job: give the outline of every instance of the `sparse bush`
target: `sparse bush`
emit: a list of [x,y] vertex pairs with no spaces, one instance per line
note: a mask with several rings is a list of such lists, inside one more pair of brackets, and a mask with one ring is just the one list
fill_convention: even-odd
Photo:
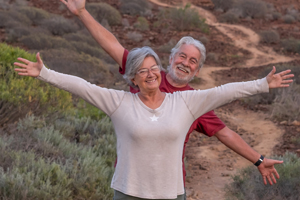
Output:
[[10,42],[18,42],[18,39],[24,36],[30,35],[31,31],[30,28],[22,26],[18,27],[17,27],[10,29],[8,29],[7,34],[7,40],[5,41]]
[[258,0],[240,0],[237,6],[242,12],[242,14],[244,18],[248,17],[255,18],[263,18],[267,12],[267,7],[265,2]]
[[19,6],[18,11],[26,16],[31,20],[33,25],[41,25],[43,21],[43,20],[48,19],[50,18],[50,14],[46,11],[45,10],[34,7],[20,7]]
[[128,32],[126,35],[128,39],[135,42],[139,42],[143,39],[143,35],[137,32]]
[[210,52],[210,53],[207,54],[206,59],[209,61],[218,62],[219,56],[215,53]]
[[[243,100],[248,106],[252,107],[258,104],[269,104],[269,105],[273,103],[276,97],[282,93],[282,90],[287,90],[285,89],[271,89],[269,93],[259,94],[252,97],[244,98]],[[295,75],[294,78],[294,84],[296,84],[300,85],[300,67],[296,65],[276,65],[276,71],[278,72],[283,71],[289,69],[291,69],[292,73]],[[266,77],[271,70],[271,66],[269,67],[268,67],[263,71],[259,74],[259,78],[261,78]]]
[[[49,121],[31,116],[26,118],[18,123],[18,130],[12,135],[4,137],[0,137],[1,162],[0,163],[0,180],[1,178],[0,190],[1,198],[6,199],[23,199],[28,200],[39,199],[43,200],[54,199],[101,199],[105,200],[112,199],[113,191],[110,187],[110,183],[114,170],[113,165],[116,158],[116,154],[115,147],[116,141],[111,121],[106,117],[96,121],[89,118],[78,118],[67,116],[58,119],[48,125]],[[69,139],[67,135],[71,132],[75,130],[80,132],[82,141],[77,144]],[[41,145],[45,148],[36,148]]]
[[294,84],[288,88],[285,89],[280,91],[278,95],[276,97],[272,106],[272,118],[276,119],[277,120],[282,121],[286,120],[291,122],[295,120],[300,120],[300,85]]
[[282,157],[275,157],[275,159],[283,160],[284,164],[276,165],[276,169],[281,178],[277,180],[277,184],[264,186],[262,177],[258,170],[255,167],[251,166],[242,170],[237,174],[232,177],[233,181],[231,184],[226,186],[226,195],[227,199],[235,199],[240,200],[249,199],[253,199],[257,200],[261,199],[288,200],[286,199],[294,200],[299,199],[300,193],[300,187],[299,189],[300,181],[300,161],[299,157],[295,154],[291,153],[287,153]]
[[101,58],[99,59],[103,60],[108,63],[115,63],[115,62],[103,49],[91,46],[88,44],[84,42],[77,42],[73,41],[72,43],[71,41],[71,45],[75,48],[78,53],[83,53],[88,54],[97,58]]
[[172,40],[169,40],[169,42],[163,45],[158,48],[158,51],[164,53],[170,53],[172,48],[176,45],[176,41],[174,39],[170,39]]
[[27,26],[31,25],[31,22],[29,18],[28,18],[24,15],[15,11],[1,11],[0,14],[0,27],[8,27],[6,28],[16,27],[20,25],[21,24],[25,26]]
[[289,24],[291,24],[295,22],[296,21],[294,17],[290,15],[286,15],[282,17],[283,22]]
[[129,27],[130,25],[129,21],[127,20],[129,19],[123,18],[122,21],[122,25],[125,27]]
[[272,13],[273,20],[279,20],[282,16],[282,14],[278,12],[273,12],[275,13]]
[[286,52],[299,53],[300,53],[300,40],[295,39],[291,38],[289,39],[285,39],[281,41],[281,45]]
[[73,75],[78,76],[92,83],[96,84],[100,84],[108,87],[111,84],[116,80],[112,77],[109,71],[110,65],[106,63],[95,57],[93,57],[87,54],[82,53],[80,54],[74,51],[66,49],[52,49],[50,50],[45,50],[41,51],[41,55],[43,55],[43,61],[52,69],[59,72]]
[[49,49],[62,48],[71,49],[73,48],[71,44],[64,39],[59,37],[55,37],[43,34],[33,34],[31,35],[25,36],[20,39],[20,40],[24,45],[30,49],[40,50],[45,49]]
[[126,14],[133,15],[133,16],[138,15],[147,16],[148,13],[151,12],[151,5],[145,0],[121,0],[120,10],[122,14]]
[[209,40],[207,37],[203,36],[199,38],[199,42],[200,40],[204,45],[208,44]]
[[75,41],[76,42],[84,42],[90,45],[91,46],[95,47],[99,47],[99,45],[89,34],[87,37],[87,35],[76,32],[77,33],[72,33],[64,35],[63,38],[67,40],[69,42]]
[[173,8],[165,9],[160,12],[159,17],[160,24],[169,27],[173,27],[179,31],[190,30],[194,28],[200,28],[203,32],[208,33],[209,29],[207,25],[206,23],[205,25],[205,19],[201,19],[199,15],[197,10],[190,8],[191,4],[187,4],[184,8]]
[[121,18],[122,20],[120,13],[114,8],[108,4],[104,3],[90,3],[86,5],[86,8],[97,21],[100,22],[104,19],[106,19],[111,26],[117,25],[121,24]]
[[280,37],[277,31],[273,30],[264,30],[266,31],[262,31],[259,33],[260,37],[260,42],[269,44],[273,44],[273,43],[275,44],[279,42],[280,41]]
[[145,31],[149,30],[149,23],[146,18],[142,17],[138,17],[136,23],[135,22],[134,27],[141,31]]
[[294,17],[295,20],[300,20],[300,16],[299,11],[293,8],[290,8],[289,10],[288,8],[286,14]]
[[213,3],[215,7],[213,8],[216,9],[221,9],[226,12],[228,10],[234,7],[235,3],[236,3],[235,0],[212,0]]
[[235,13],[231,12],[226,12],[226,13],[219,16],[219,21],[223,23],[228,23],[233,24],[239,22],[239,18]]
[[35,55],[29,54],[24,51],[17,48],[13,48],[5,44],[0,44],[0,86],[0,127],[7,123],[12,122],[24,116],[29,112],[39,114],[50,112],[58,108],[61,109],[66,109],[70,107],[71,103],[71,95],[61,90],[54,88],[49,85],[38,80],[30,77],[21,77],[15,73],[13,63],[16,62],[18,57],[22,57],[26,59],[34,61],[35,59]]
[[65,34],[77,32],[76,31],[80,28],[70,20],[65,18],[61,16],[56,16],[48,19],[44,19],[42,23],[42,27],[43,27],[50,31],[53,35],[57,35],[61,36]]

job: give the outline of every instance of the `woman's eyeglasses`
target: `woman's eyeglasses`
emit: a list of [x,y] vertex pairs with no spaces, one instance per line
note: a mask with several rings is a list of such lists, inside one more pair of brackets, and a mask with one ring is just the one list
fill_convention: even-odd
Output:
[[153,66],[148,69],[143,68],[143,69],[138,70],[136,74],[137,74],[142,77],[146,77],[149,73],[150,70],[152,73],[160,71],[160,70],[159,66],[155,65],[156,66]]

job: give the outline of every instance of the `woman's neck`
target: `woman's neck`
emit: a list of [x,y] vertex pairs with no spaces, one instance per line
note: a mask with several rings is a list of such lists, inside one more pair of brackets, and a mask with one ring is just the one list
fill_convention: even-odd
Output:
[[166,94],[160,91],[161,90],[155,90],[157,91],[146,92],[140,91],[138,94],[139,97],[142,102],[148,107],[152,109],[155,109],[159,107],[162,103],[164,99]]

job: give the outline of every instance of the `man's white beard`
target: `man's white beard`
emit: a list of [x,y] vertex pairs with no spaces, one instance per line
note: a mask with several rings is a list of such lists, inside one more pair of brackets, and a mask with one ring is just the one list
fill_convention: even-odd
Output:
[[[168,73],[173,81],[178,84],[183,85],[187,85],[194,77],[196,73],[196,71],[191,77],[190,74],[186,76],[182,77],[178,77],[176,73],[175,72],[176,69],[172,68],[170,64],[168,67]],[[190,72],[190,69],[181,65],[181,67],[186,69],[186,70]],[[178,64],[176,67],[177,68]]]

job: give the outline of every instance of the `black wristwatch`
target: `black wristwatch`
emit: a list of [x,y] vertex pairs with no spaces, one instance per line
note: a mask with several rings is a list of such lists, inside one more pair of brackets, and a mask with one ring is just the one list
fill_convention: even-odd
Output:
[[264,159],[265,158],[261,155],[259,159],[256,163],[253,164],[258,167],[263,161]]

